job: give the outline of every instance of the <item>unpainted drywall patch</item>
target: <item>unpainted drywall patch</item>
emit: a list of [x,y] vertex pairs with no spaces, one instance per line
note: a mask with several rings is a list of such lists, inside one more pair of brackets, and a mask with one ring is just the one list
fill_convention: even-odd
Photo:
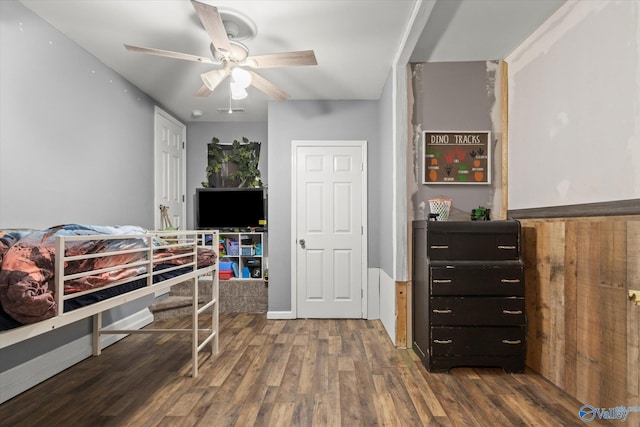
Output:
[[509,57],[509,169],[509,209],[517,209],[634,199],[640,192],[640,28],[640,3],[624,1],[584,1],[565,5]]
[[569,117],[568,113],[564,112],[560,112],[556,114],[557,123],[553,123],[549,129],[549,135],[550,139],[553,139],[559,134],[562,127],[566,127],[569,123]]
[[556,189],[559,196],[561,200],[565,200],[567,195],[571,188],[571,183],[568,179],[564,179],[557,185]]

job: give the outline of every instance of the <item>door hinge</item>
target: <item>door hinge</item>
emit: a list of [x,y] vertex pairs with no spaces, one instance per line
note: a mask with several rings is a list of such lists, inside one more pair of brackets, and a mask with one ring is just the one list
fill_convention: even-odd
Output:
[[185,141],[182,141],[182,148],[185,149],[186,148],[186,144]]
[[182,201],[184,204],[185,200],[185,195],[182,195]]
[[364,170],[364,163],[361,163],[361,172],[365,171]]

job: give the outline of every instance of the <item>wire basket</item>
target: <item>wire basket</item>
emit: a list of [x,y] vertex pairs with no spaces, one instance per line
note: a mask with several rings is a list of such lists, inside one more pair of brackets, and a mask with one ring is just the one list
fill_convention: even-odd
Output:
[[448,220],[450,208],[452,203],[450,199],[440,198],[435,199],[429,199],[430,213],[438,215],[437,220],[444,221]]

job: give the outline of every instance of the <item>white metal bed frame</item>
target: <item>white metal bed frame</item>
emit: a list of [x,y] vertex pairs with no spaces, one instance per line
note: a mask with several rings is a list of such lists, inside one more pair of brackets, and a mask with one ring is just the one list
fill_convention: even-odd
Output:
[[[55,251],[55,282],[56,316],[39,322],[0,332],[0,348],[4,348],[80,320],[93,317],[92,350],[94,357],[101,354],[100,336],[107,334],[160,333],[191,333],[192,369],[193,378],[198,375],[198,353],[211,343],[211,352],[215,355],[219,350],[218,319],[219,315],[218,292],[218,258],[214,265],[199,269],[197,265],[197,251],[199,246],[210,248],[218,255],[218,231],[181,231],[156,231],[143,234],[123,235],[56,236]],[[155,295],[187,280],[193,280],[193,290],[191,324],[190,329],[148,329],[118,330],[102,326],[102,312],[148,295]],[[144,274],[115,282],[100,288],[64,295],[64,284],[70,280],[129,267],[138,267],[143,265],[147,268]],[[70,242],[114,239],[141,239],[146,241],[146,247],[108,252],[69,256],[64,252],[66,242]],[[146,252],[143,260],[101,269],[69,275],[65,274],[64,266],[67,262],[85,259],[119,255]],[[73,298],[130,282],[146,278],[147,283],[144,287],[66,312],[64,310],[64,300]],[[155,252],[165,248],[190,247],[188,252],[164,258],[163,260],[184,258],[185,263],[157,271],[153,270]],[[199,306],[199,284],[201,277],[206,275],[212,287],[211,300]],[[159,274],[190,267],[190,271],[172,278],[153,283],[153,278]],[[200,328],[200,314],[210,309],[212,313],[211,326],[206,328]],[[169,243],[165,245],[154,245],[154,238],[159,238]],[[212,239],[210,245],[205,245],[205,237]],[[202,333],[207,334],[201,340]]]

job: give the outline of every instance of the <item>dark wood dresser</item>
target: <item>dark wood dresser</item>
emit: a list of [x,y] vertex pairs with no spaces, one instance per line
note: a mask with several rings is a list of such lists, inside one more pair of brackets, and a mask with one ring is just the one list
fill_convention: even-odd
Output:
[[521,258],[520,223],[515,220],[493,221],[431,221],[422,220],[413,222],[413,346],[429,372],[444,371],[457,366],[483,366],[500,367],[509,372],[524,372],[526,349],[526,321],[524,295],[524,270]]

